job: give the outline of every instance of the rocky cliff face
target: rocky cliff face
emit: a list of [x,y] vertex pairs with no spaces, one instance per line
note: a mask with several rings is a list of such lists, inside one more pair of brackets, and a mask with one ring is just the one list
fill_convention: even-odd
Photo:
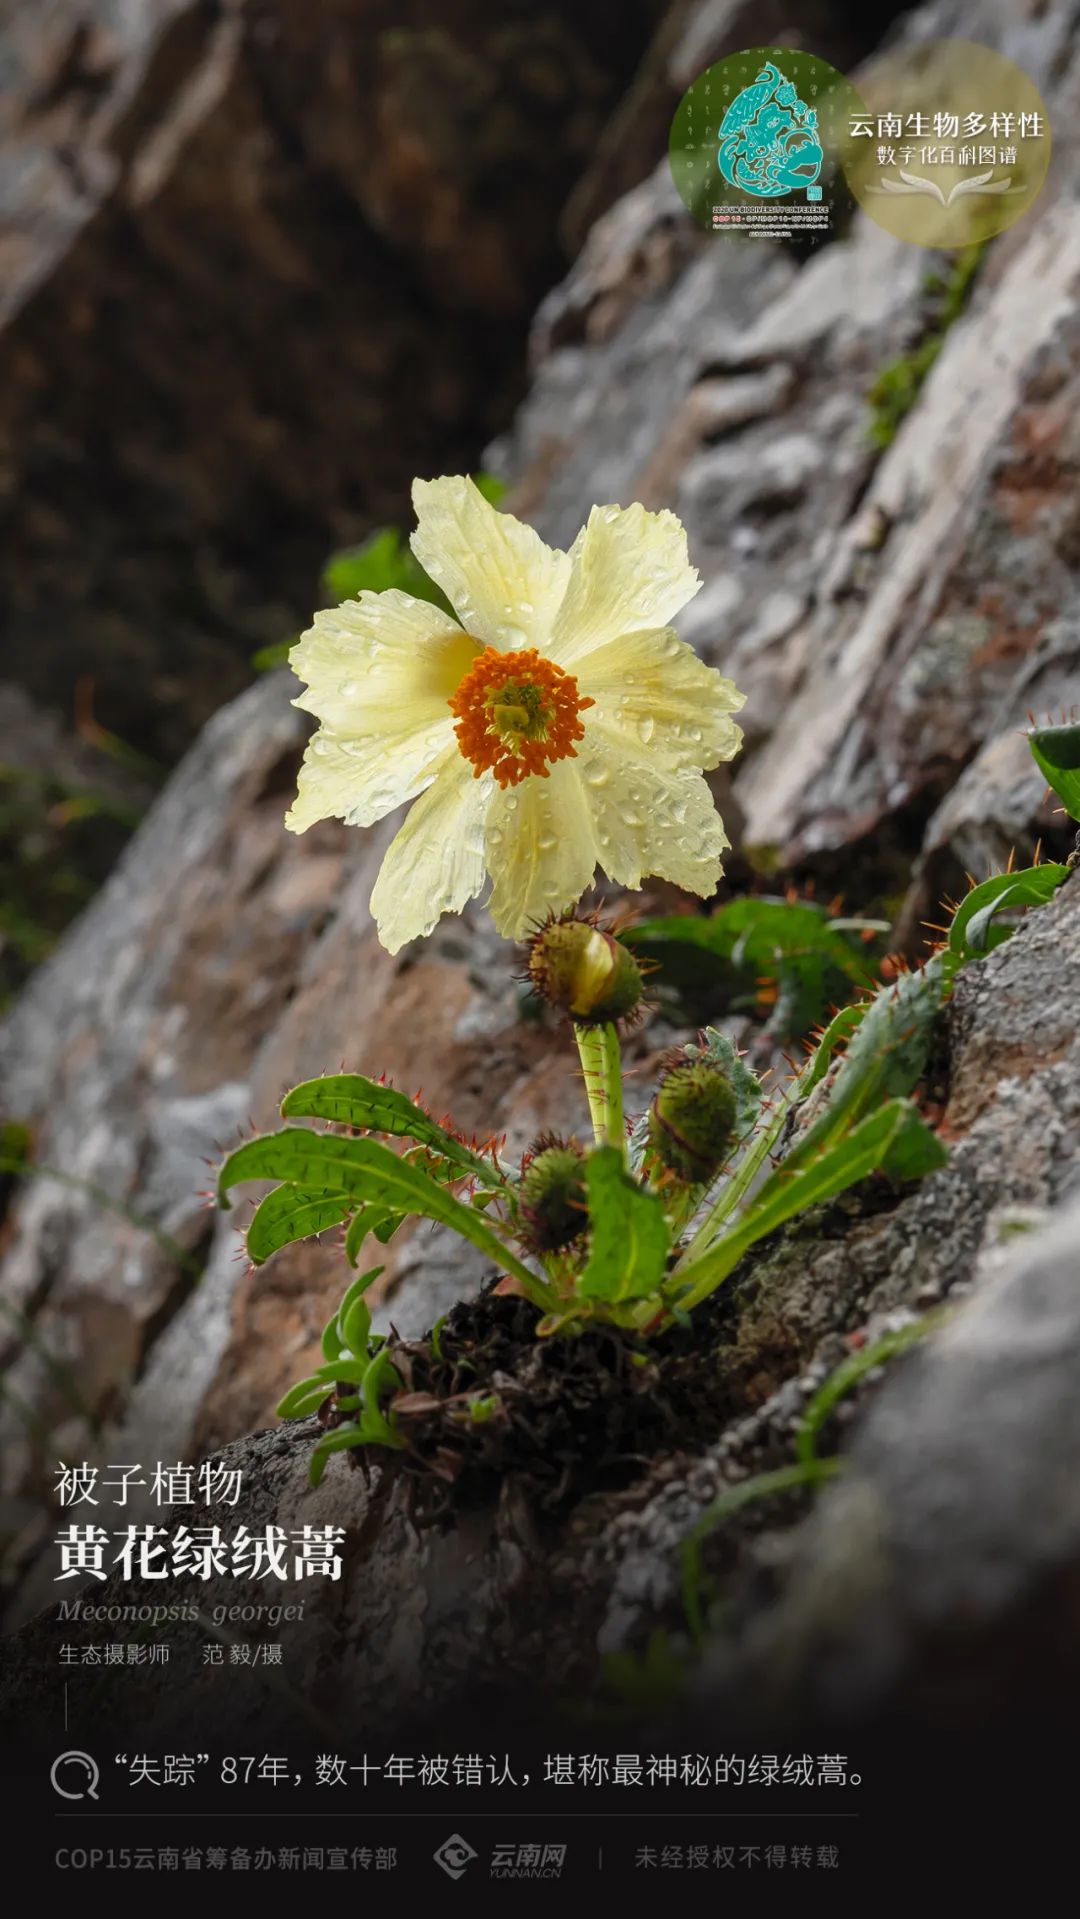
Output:
[[[751,1473],[790,1463],[795,1425],[826,1372],[858,1344],[945,1300],[954,1308],[945,1330],[900,1364],[860,1424],[845,1474],[799,1527],[800,1501],[730,1516],[706,1541],[700,1572],[723,1580],[725,1621],[694,1681],[731,1713],[790,1715],[794,1698],[830,1719],[924,1705],[956,1726],[1016,1705],[1071,1714],[1076,1698],[1075,1630],[1068,1621],[1080,1562],[1080,1522],[1075,1495],[1078,1269],[1074,1242],[1080,1210],[1080,974],[1060,961],[1080,944],[1080,881],[1074,878],[995,955],[963,973],[946,1018],[950,1092],[940,1127],[952,1145],[950,1164],[885,1212],[830,1207],[741,1266],[715,1315],[695,1326],[695,1394],[712,1375],[713,1434],[687,1415],[650,1459],[633,1454],[614,1490],[559,1410],[587,1404],[581,1377],[610,1368],[610,1356],[586,1340],[579,1370],[564,1343],[523,1341],[498,1387],[555,1434],[554,1463],[519,1460],[517,1471],[465,1479],[445,1523],[417,1526],[408,1477],[378,1470],[370,1477],[337,1458],[314,1492],[306,1475],[316,1422],[303,1421],[234,1442],[219,1457],[244,1483],[227,1524],[346,1527],[342,1580],[310,1582],[303,1622],[284,1627],[289,1691],[249,1670],[227,1710],[262,1715],[297,1707],[328,1729],[354,1710],[371,1733],[509,1688],[569,1699],[596,1685],[598,1653],[640,1651],[658,1625],[678,1644],[687,1627],[681,1548],[721,1494]],[[189,1683],[149,1672],[136,1709],[166,1730],[214,1727],[223,1708],[220,1675],[198,1663],[199,1627],[170,1628]],[[27,1632],[6,1684],[8,1712],[48,1714],[50,1689],[60,1692],[51,1609]],[[195,1602],[205,1619],[237,1599],[234,1580],[172,1581],[170,1600]],[[146,1604],[160,1596],[152,1584],[114,1580],[93,1590],[94,1603]],[[679,1354],[643,1383],[658,1405],[679,1395]],[[173,1517],[187,1525],[222,1523],[221,1508],[181,1509]]]
[[0,108],[0,190],[5,272],[0,318],[7,670],[39,698],[66,706],[76,676],[95,673],[107,723],[171,761],[202,720],[246,682],[251,651],[298,630],[329,550],[405,513],[411,476],[437,462],[470,467],[520,391],[523,334],[535,300],[561,268],[556,221],[665,10],[658,0],[529,6],[467,0],[402,5],[401,0],[36,0],[5,9],[4,107]]
[[[1025,714],[1080,700],[1076,480],[1080,337],[1080,236],[1070,107],[1080,71],[1077,6],[945,0],[919,13],[918,31],[966,34],[1003,46],[1039,80],[1059,130],[1052,177],[1035,211],[989,249],[914,405],[884,450],[868,434],[868,389],[939,324],[923,258],[863,219],[808,261],[699,235],[660,168],[594,225],[574,271],[539,310],[531,392],[493,457],[513,483],[512,506],[562,544],[597,499],[676,507],[707,582],[682,631],[747,691],[748,744],[724,804],[737,852],[797,880],[897,901],[898,940],[916,952],[939,897],[1008,857],[1068,844],[1017,732]],[[190,1457],[267,1422],[276,1396],[301,1371],[341,1285],[341,1254],[331,1243],[282,1253],[258,1276],[244,1272],[234,1223],[203,1210],[204,1162],[248,1122],[269,1123],[284,1084],[339,1063],[386,1072],[468,1126],[497,1121],[519,1148],[544,1124],[581,1122],[561,1039],[523,1020],[504,952],[475,910],[393,961],[376,944],[365,905],[388,831],[284,834],[280,822],[304,738],[283,676],[246,693],[208,725],[98,901],[28,990],[3,1032],[9,1110],[33,1127],[41,1174],[11,1194],[4,1240],[7,1493],[28,1565],[45,1529],[39,1509],[56,1457]],[[1056,904],[962,982],[949,1018],[951,1165],[883,1218],[831,1214],[741,1275],[722,1336],[729,1405],[710,1443],[662,1451],[617,1498],[537,1517],[512,1489],[457,1531],[414,1536],[390,1492],[362,1568],[323,1622],[361,1694],[392,1673],[452,1687],[529,1629],[524,1609],[575,1594],[575,1635],[551,1645],[552,1679],[578,1675],[601,1644],[632,1645],[674,1613],[673,1554],[720,1485],[782,1454],[811,1382],[881,1315],[947,1296],[999,1263],[996,1214],[1004,1203],[1053,1212],[1077,1184],[1075,949],[1080,926],[1072,880]],[[456,1242],[425,1229],[394,1240],[379,1311],[405,1333],[420,1331],[484,1276]],[[303,1491],[304,1434],[241,1442],[261,1508],[362,1521],[368,1496],[358,1475],[332,1471],[317,1496]],[[691,21],[712,58],[740,10],[701,7]],[[889,1530],[894,1485],[869,1438],[868,1469]],[[757,1547],[737,1536],[717,1562],[751,1582]],[[949,1450],[944,1385],[921,1461]],[[484,1572],[474,1623],[463,1629],[457,1597]],[[1061,1533],[1052,1565],[1071,1578],[1076,1543]],[[1010,1314],[1025,1285],[1024,1251],[1007,1288]],[[30,1575],[21,1608],[47,1596],[46,1579]],[[964,1486],[978,1500],[980,1453]]]

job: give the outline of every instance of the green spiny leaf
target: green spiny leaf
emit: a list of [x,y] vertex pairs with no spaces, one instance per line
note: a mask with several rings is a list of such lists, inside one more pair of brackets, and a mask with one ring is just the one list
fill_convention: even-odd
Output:
[[1040,770],[1073,819],[1080,820],[1080,723],[1038,727],[1029,734],[1030,748]]
[[840,1137],[886,1099],[905,1096],[914,1088],[926,1067],[936,1019],[947,992],[947,975],[937,955],[924,966],[878,992],[862,1013],[820,1114],[796,1142],[784,1165],[791,1169],[814,1158],[823,1146]]
[[413,1139],[451,1161],[464,1172],[494,1183],[499,1179],[495,1168],[438,1124],[413,1101],[395,1089],[358,1074],[340,1074],[309,1080],[290,1090],[280,1107],[283,1118],[318,1118],[368,1131]]
[[218,1185],[222,1205],[227,1205],[226,1193],[245,1180],[269,1178],[340,1195],[351,1207],[369,1200],[390,1212],[426,1217],[450,1227],[534,1290],[537,1278],[513,1255],[478,1211],[459,1202],[427,1174],[370,1137],[353,1138],[331,1133],[315,1133],[303,1128],[287,1128],[277,1133],[250,1139],[228,1156],[221,1169]]
[[806,1097],[824,1076],[838,1048],[851,1040],[873,1002],[863,999],[839,1010],[827,1025],[800,1074],[793,1094],[800,1100]]
[[904,1180],[919,1177],[945,1163],[948,1154],[910,1101],[896,1098],[833,1137],[819,1136],[815,1150],[800,1148],[797,1161],[794,1153],[763,1183],[742,1220],[718,1244],[673,1277],[672,1284],[683,1288],[677,1302],[688,1311],[716,1288],[751,1246],[797,1215],[841,1193],[879,1169]]
[[993,876],[970,891],[957,909],[949,931],[947,953],[952,970],[992,950],[1011,936],[1012,927],[994,924],[997,915],[1006,910],[1046,903],[1068,875],[1068,870],[1063,864],[1047,862],[1038,866]]
[[621,1152],[616,1147],[602,1147],[590,1155],[585,1165],[592,1236],[588,1261],[576,1284],[581,1297],[614,1303],[648,1296],[658,1290],[665,1268],[671,1238],[660,1200],[625,1174]]
[[249,1256],[255,1265],[260,1265],[283,1246],[317,1234],[342,1222],[351,1208],[341,1197],[290,1185],[276,1188],[263,1199],[252,1218],[247,1230],[246,1239]]
[[909,1100],[897,1099],[884,1105],[811,1155],[800,1154],[797,1166],[794,1153],[767,1180],[751,1204],[744,1226],[754,1225],[754,1240],[771,1232],[794,1215],[837,1195],[875,1171],[882,1170],[897,1178],[913,1179],[945,1163],[946,1152]]

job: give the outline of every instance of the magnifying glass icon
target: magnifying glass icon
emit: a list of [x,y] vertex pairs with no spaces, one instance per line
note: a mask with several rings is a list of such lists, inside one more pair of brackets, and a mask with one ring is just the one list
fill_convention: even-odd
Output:
[[[63,1753],[55,1759],[50,1770],[50,1778],[54,1790],[65,1799],[78,1801],[88,1796],[97,1801],[100,1774],[97,1762],[88,1754],[80,1750],[72,1750]],[[58,1776],[63,1768],[72,1768],[66,1774],[68,1785],[61,1784]],[[79,1780],[84,1781],[74,1789]]]

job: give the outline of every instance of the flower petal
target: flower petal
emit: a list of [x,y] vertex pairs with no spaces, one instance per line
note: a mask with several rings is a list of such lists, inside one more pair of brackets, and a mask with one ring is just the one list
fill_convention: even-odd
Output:
[[409,940],[430,933],[442,914],[459,911],[483,885],[485,876],[484,826],[492,785],[490,777],[475,779],[471,766],[460,756],[455,745],[441,762],[435,780],[413,806],[386,853],[370,902],[382,945],[392,954]]
[[548,547],[534,529],[490,505],[469,477],[449,476],[427,481],[415,480],[411,495],[419,524],[410,541],[416,558],[449,598],[467,631],[486,644],[508,651],[523,645],[544,648],[569,577],[570,561],[565,553]]
[[586,725],[598,723],[622,737],[631,756],[639,755],[642,745],[674,767],[703,769],[734,758],[743,735],[731,716],[745,704],[745,696],[668,628],[628,633],[587,654],[578,677],[580,692],[593,698],[596,705]]
[[613,883],[636,890],[645,876],[659,876],[703,898],[713,894],[722,872],[721,854],[730,846],[707,783],[699,773],[673,767],[656,756],[628,754],[624,739],[593,723],[579,750],[582,788],[591,812],[599,863]]
[[551,911],[558,912],[579,899],[593,879],[596,862],[596,844],[589,804],[575,762],[567,760],[553,764],[547,777],[531,776],[516,787],[493,792],[487,818],[487,862],[494,884],[488,907],[498,930],[507,938],[520,938]]
[[430,783],[433,767],[453,741],[452,716],[448,714],[419,728],[411,723],[394,731],[343,738],[327,726],[320,727],[309,741],[299,773],[297,798],[284,821],[288,830],[300,834],[320,819],[336,817],[351,825],[368,826],[414,796]]
[[574,670],[593,649],[631,633],[667,626],[673,615],[697,593],[702,581],[689,561],[686,534],[680,520],[667,510],[655,514],[636,503],[628,508],[594,507],[569,553],[570,577],[551,635],[550,654],[561,666]]
[[318,717],[343,738],[401,731],[404,712],[418,728],[447,715],[447,704],[475,656],[478,648],[445,611],[394,588],[380,593],[367,591],[333,609],[322,610],[288,655],[291,668],[309,686],[293,703]]

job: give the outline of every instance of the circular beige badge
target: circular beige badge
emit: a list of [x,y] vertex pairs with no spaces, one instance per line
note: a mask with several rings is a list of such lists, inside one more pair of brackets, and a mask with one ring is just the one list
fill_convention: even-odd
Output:
[[966,247],[983,241],[1007,228],[1030,208],[1042,188],[1051,155],[1051,131],[1045,103],[1030,77],[1000,53],[972,42],[952,39],[929,41],[895,50],[859,72],[859,90],[867,111],[850,118],[843,168],[854,197],[876,222],[903,240],[934,248]]

